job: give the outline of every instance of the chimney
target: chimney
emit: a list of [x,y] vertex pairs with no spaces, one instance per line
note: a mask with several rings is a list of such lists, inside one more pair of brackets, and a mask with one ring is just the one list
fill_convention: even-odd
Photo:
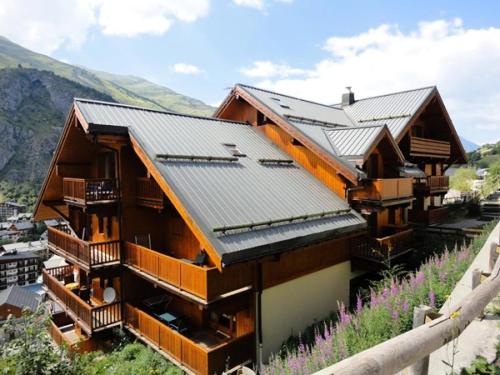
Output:
[[342,94],[342,100],[341,102],[342,106],[352,105],[355,101],[354,94],[351,90],[351,86],[348,86],[345,88],[349,91],[346,93]]

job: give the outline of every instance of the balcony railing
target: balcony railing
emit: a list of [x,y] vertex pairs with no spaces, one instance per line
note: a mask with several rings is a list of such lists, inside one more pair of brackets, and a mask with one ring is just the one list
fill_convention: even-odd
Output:
[[81,205],[113,202],[118,199],[118,185],[116,179],[92,178],[63,178],[63,192],[64,200],[69,203],[75,203]]
[[370,259],[379,262],[390,259],[393,259],[402,255],[411,250],[411,244],[413,237],[413,229],[405,229],[392,234],[377,238],[372,238],[365,236],[358,237],[351,240],[351,252],[353,256],[366,259]]
[[162,190],[155,180],[151,178],[143,177],[138,177],[136,184],[136,196],[137,204],[142,206],[155,208],[158,209],[164,208],[165,204],[164,194]]
[[97,349],[92,340],[86,335],[78,331],[73,321],[63,312],[53,315],[48,329],[49,334],[57,345],[65,345],[71,352],[85,353]]
[[410,139],[410,156],[421,157],[442,158],[446,159],[450,157],[451,148],[449,142],[411,136]]
[[162,281],[174,287],[208,301],[213,299],[223,294],[243,288],[252,284],[252,276],[250,267],[238,266],[233,266],[226,269],[221,273],[214,267],[200,266],[194,265],[180,259],[172,257],[133,243],[125,242],[124,247],[125,264],[160,281]]
[[86,332],[90,335],[94,332],[116,325],[121,321],[121,309],[120,302],[115,302],[98,306],[91,306],[70,290],[60,281],[64,276],[73,272],[73,268],[69,266],[55,268],[42,270],[43,282],[48,289],[49,295],[72,315],[75,320],[82,328]]
[[416,223],[428,225],[440,223],[445,221],[448,217],[448,207],[429,207],[428,210],[423,210],[411,209],[408,213],[409,221]]
[[125,302],[124,306],[125,322],[126,326],[130,329],[137,335],[147,340],[149,344],[162,351],[184,366],[195,373],[204,375],[219,374],[228,369],[253,359],[254,335],[253,333],[248,334],[213,345],[198,340],[194,341],[174,330],[165,324],[143,311]]
[[120,241],[116,240],[103,242],[88,242],[75,237],[70,234],[65,232],[64,228],[52,227],[48,227],[48,241],[50,249],[54,252],[66,258],[70,258],[87,270],[93,267],[105,265],[118,264],[120,260]]
[[355,191],[352,194],[352,199],[355,200],[383,201],[407,198],[411,198],[413,194],[412,178],[389,178],[385,179],[374,179],[368,180],[367,184],[364,189]]

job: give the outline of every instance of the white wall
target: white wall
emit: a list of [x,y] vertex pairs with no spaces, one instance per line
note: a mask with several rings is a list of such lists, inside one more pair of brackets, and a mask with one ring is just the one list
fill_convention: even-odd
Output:
[[262,321],[263,343],[263,361],[266,362],[271,353],[277,352],[283,342],[292,334],[297,334],[316,320],[320,320],[328,316],[331,311],[337,310],[337,301],[344,301],[347,305],[349,298],[349,283],[351,276],[351,269],[350,260],[336,265],[264,290],[262,294]]

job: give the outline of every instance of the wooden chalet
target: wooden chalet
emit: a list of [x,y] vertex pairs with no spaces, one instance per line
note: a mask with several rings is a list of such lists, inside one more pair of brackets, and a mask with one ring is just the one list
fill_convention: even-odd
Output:
[[[307,165],[276,141],[290,136],[273,125],[264,134],[246,123],[176,114],[111,103],[75,99],[54,156],[35,209],[35,220],[62,219],[65,223],[49,229],[49,249],[62,257],[70,265],[42,270],[49,296],[63,308],[65,315],[57,317],[51,331],[59,342],[65,341],[60,329],[70,317],[82,339],[97,337],[110,328],[121,325],[189,372],[200,374],[222,373],[242,364],[256,365],[278,350],[285,339],[335,309],[338,301],[348,302],[351,273],[349,248],[352,238],[366,231],[366,220],[329,188],[343,189],[344,176],[310,173]],[[372,135],[377,141],[374,149],[358,149],[365,154],[379,153],[392,160],[395,166],[401,164],[403,158],[385,126],[373,127]],[[359,202],[375,200],[377,207],[391,201],[400,206],[411,195],[402,181],[394,176],[396,183],[381,191],[374,187],[373,196],[359,198]],[[342,162],[354,182],[362,172],[348,162]]]
[[411,250],[412,230],[408,221],[430,224],[446,219],[446,208],[442,207],[442,198],[448,189],[448,177],[444,175],[445,170],[452,164],[465,162],[466,155],[436,87],[431,87],[357,100],[352,92],[345,93],[340,104],[329,106],[245,85],[237,84],[215,113],[215,118],[242,121],[252,125],[269,138],[292,159],[310,172],[365,217],[368,223],[368,235],[351,240],[352,255],[359,259],[380,262],[385,258],[399,257]]

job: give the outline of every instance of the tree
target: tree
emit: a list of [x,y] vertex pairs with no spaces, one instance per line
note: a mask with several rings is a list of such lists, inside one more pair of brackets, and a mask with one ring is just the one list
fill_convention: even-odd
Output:
[[476,171],[472,168],[459,168],[456,172],[450,179],[450,187],[461,192],[471,192],[472,190],[473,180],[477,179]]
[[486,175],[485,180],[483,187],[483,194],[486,196],[500,189],[500,160],[490,166]]

